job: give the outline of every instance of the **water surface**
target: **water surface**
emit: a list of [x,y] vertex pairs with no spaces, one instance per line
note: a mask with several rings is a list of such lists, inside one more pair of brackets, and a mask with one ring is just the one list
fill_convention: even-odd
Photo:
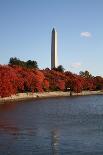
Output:
[[30,101],[24,101],[15,103],[0,105],[0,155],[103,155],[103,95],[93,95],[95,96],[71,97],[55,98],[49,99],[45,99]]

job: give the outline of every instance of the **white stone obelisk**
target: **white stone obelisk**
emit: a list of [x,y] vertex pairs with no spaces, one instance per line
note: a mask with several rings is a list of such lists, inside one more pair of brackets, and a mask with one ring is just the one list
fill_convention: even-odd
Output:
[[57,49],[57,33],[55,29],[53,28],[52,32],[51,45],[51,69],[56,68],[58,66],[58,62]]

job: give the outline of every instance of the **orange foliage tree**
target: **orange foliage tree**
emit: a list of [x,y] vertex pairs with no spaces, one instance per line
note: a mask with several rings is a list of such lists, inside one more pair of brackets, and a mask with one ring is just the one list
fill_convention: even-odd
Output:
[[[17,93],[30,92],[34,92],[53,91],[66,91],[70,90],[78,93],[82,91],[83,90],[103,90],[103,78],[99,76],[95,77],[91,76],[91,74],[90,73],[88,77],[87,74],[76,75],[68,71],[66,72],[61,72],[57,70],[51,70],[49,69],[41,70],[30,68],[23,67],[14,65],[0,65],[0,97],[5,97],[10,96]],[[84,72],[87,73],[89,72]]]

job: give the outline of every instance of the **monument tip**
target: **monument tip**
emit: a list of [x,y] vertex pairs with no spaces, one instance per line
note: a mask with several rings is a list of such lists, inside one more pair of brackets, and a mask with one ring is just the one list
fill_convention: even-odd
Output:
[[52,31],[56,31],[55,30],[54,26]]

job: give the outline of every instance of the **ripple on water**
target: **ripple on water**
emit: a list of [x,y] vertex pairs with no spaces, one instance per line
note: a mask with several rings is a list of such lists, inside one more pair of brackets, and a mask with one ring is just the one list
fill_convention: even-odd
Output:
[[103,96],[93,95],[95,96],[73,97],[66,97],[60,98],[46,99],[31,101],[24,102],[18,104],[16,103],[12,104],[0,105],[0,155],[40,155],[60,155],[64,154],[71,155],[103,155]]

